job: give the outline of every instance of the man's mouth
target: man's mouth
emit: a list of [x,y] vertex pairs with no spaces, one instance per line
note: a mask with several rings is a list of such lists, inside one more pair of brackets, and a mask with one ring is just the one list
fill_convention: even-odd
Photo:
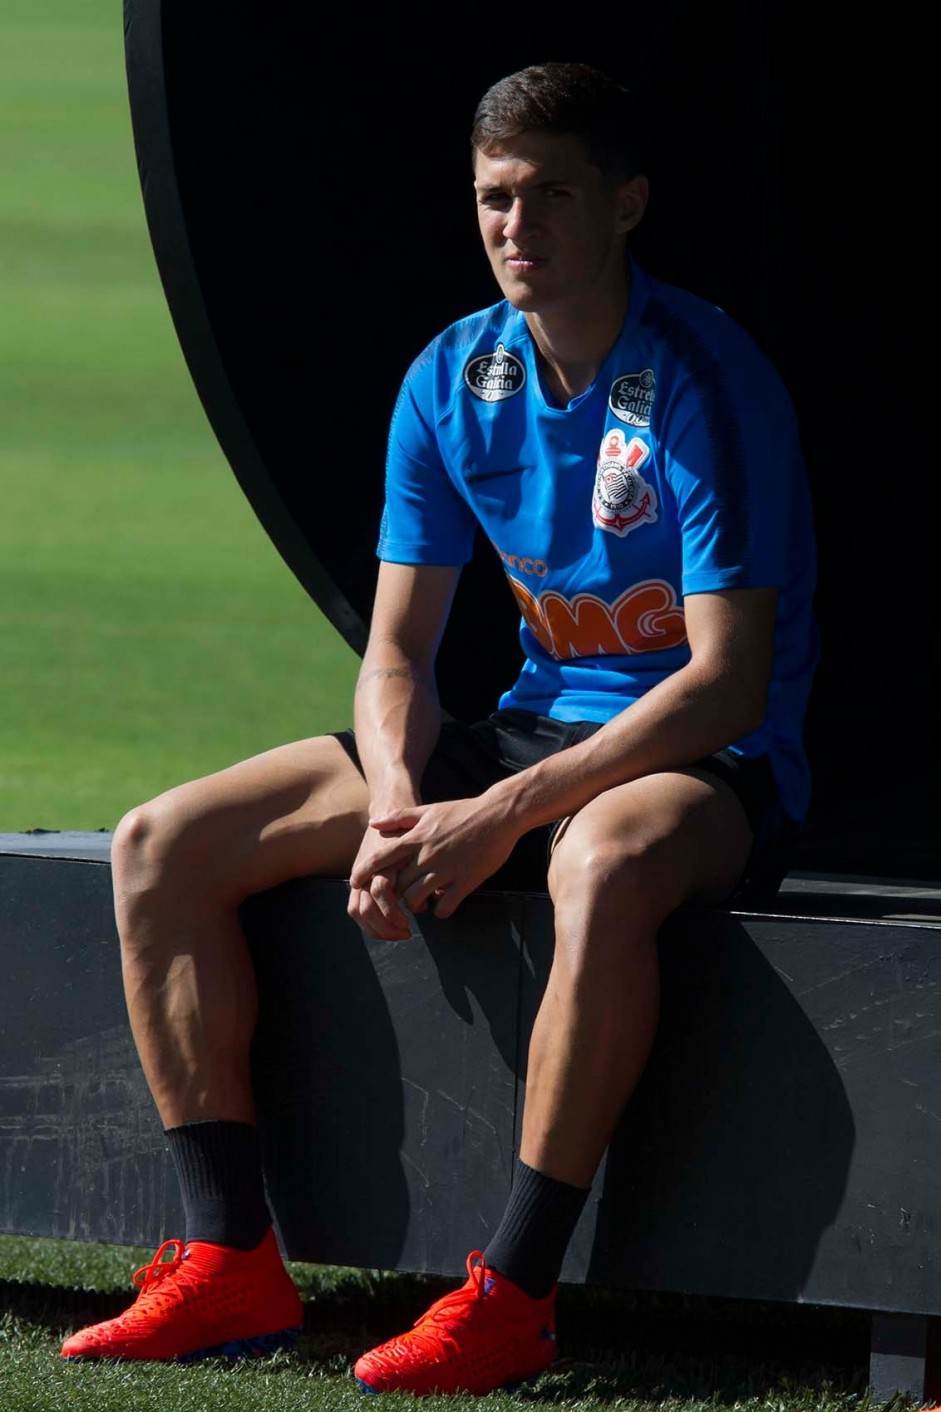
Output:
[[518,273],[529,273],[541,267],[547,262],[546,258],[530,254],[516,253],[505,256],[505,262],[509,268]]

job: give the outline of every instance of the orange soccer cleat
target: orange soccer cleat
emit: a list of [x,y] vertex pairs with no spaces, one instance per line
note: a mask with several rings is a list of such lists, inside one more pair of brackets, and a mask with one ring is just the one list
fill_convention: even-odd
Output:
[[136,1272],[133,1280],[142,1287],[135,1303],[121,1316],[86,1328],[66,1339],[61,1352],[65,1359],[189,1360],[218,1355],[233,1358],[262,1355],[291,1342],[303,1323],[303,1304],[282,1261],[272,1228],[256,1248],[245,1252],[207,1242],[167,1240],[159,1249],[151,1263]]
[[439,1299],[408,1331],[361,1356],[353,1371],[362,1388],[371,1393],[405,1391],[420,1395],[463,1392],[482,1395],[496,1389],[515,1386],[542,1373],[555,1359],[555,1291],[542,1299],[532,1299],[507,1278],[485,1266],[482,1252],[474,1251],[467,1258],[468,1279],[465,1285]]

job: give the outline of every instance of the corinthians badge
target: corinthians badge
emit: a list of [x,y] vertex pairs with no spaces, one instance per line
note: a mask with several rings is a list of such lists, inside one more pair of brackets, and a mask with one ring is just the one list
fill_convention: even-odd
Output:
[[657,498],[654,489],[639,475],[639,468],[649,457],[650,449],[640,438],[633,436],[628,443],[622,430],[617,429],[606,432],[599,454],[592,503],[593,522],[602,529],[623,537],[640,525],[657,519]]

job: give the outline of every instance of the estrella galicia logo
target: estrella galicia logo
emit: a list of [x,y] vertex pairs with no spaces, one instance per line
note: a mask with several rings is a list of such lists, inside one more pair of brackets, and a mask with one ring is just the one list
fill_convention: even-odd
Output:
[[515,395],[523,388],[526,378],[525,368],[521,361],[512,354],[507,352],[501,341],[492,353],[483,354],[470,360],[464,368],[464,381],[469,390],[477,397],[486,402],[495,402],[505,400]]
[[650,424],[650,416],[655,394],[656,383],[653,369],[647,368],[640,372],[625,374],[618,377],[612,385],[609,397],[609,408],[621,422],[636,428],[647,428]]

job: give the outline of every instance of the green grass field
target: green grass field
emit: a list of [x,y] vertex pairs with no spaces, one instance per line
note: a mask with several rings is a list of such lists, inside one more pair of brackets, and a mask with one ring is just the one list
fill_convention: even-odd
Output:
[[101,0],[6,0],[0,15],[0,622],[3,685],[0,712],[0,830],[112,828],[127,807],[170,785],[290,739],[347,724],[356,657],[295,581],[261,528],[211,433],[180,352],[156,270],[144,219],[127,105],[120,6]]
[[[149,1251],[0,1237],[0,1406],[4,1412],[244,1412],[361,1412],[373,1404],[358,1389],[349,1372],[359,1352],[404,1327],[451,1282],[411,1276],[296,1264],[289,1266],[306,1304],[305,1330],[294,1349],[259,1362],[233,1365],[215,1361],[190,1366],[62,1364],[58,1351],[63,1335],[83,1322],[108,1317],[127,1305],[129,1272],[150,1258]],[[612,1294],[564,1287],[559,1300],[560,1361],[534,1385],[480,1399],[387,1397],[380,1404],[394,1412],[470,1412],[471,1408],[547,1409],[691,1412],[719,1409],[740,1412],[865,1412],[865,1322],[857,1315],[806,1309],[775,1313],[764,1307]]]

